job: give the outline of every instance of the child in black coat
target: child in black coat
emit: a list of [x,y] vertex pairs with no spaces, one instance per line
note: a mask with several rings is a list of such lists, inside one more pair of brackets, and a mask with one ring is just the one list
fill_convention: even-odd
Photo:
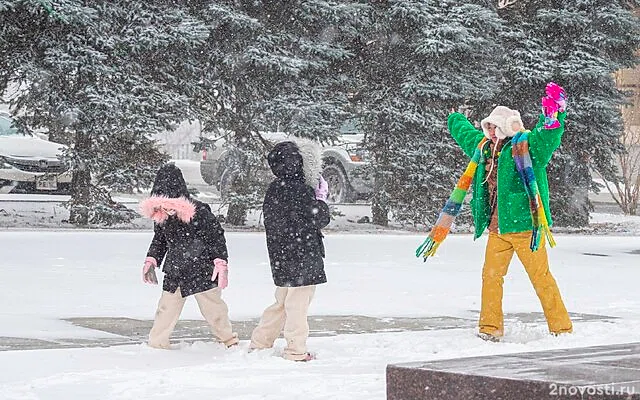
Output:
[[223,229],[211,211],[209,206],[190,197],[185,181],[180,170],[174,164],[170,163],[163,166],[158,172],[149,198],[140,203],[141,214],[154,220],[154,236],[148,250],[143,269],[143,279],[145,283],[158,284],[154,269],[163,263],[163,290],[156,313],[148,344],[152,347],[166,349],[170,348],[169,338],[178,320],[187,296],[194,295],[203,316],[209,324],[214,335],[228,347],[238,343],[237,335],[232,330],[228,315],[228,307],[221,297],[221,292],[228,284],[227,248]]
[[270,185],[264,199],[263,209],[268,249],[273,279],[276,286],[276,302],[265,310],[259,324],[252,333],[250,349],[262,349],[271,347],[283,328],[287,345],[284,358],[296,361],[308,361],[314,357],[307,352],[306,343],[309,332],[307,317],[308,308],[318,284],[326,283],[323,259],[325,255],[321,230],[330,222],[330,215],[326,200],[328,193],[328,186],[319,173],[321,163],[319,147],[310,141],[297,140],[278,143],[268,155],[268,162],[276,178]]

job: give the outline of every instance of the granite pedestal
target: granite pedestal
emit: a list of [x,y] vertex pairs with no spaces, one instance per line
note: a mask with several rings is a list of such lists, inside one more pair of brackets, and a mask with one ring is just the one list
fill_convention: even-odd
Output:
[[543,400],[576,399],[640,400],[640,343],[624,344],[489,356],[485,356],[426,362],[387,365],[387,400],[396,400]]

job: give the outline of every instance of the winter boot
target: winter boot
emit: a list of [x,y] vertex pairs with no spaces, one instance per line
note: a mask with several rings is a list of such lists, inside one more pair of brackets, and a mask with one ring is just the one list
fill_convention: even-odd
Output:
[[301,362],[306,362],[310,361],[315,360],[315,355],[312,353],[306,352],[308,353],[292,355],[293,354],[285,354],[283,357],[288,360],[292,361]]
[[501,341],[501,337],[490,334],[488,333],[480,332],[476,335],[480,338],[486,341],[494,342],[496,343]]
[[307,352],[304,356],[305,357],[301,359],[297,359],[294,361],[301,362],[306,362],[310,361],[315,360],[315,355],[312,353]]

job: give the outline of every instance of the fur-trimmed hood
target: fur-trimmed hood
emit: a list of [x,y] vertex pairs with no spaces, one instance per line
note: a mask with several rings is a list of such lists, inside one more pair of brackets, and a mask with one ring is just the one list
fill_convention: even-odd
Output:
[[168,219],[169,215],[165,210],[175,210],[176,217],[183,222],[189,223],[195,214],[197,206],[188,199],[183,197],[177,198],[171,198],[163,196],[152,196],[140,202],[139,209],[141,214],[146,217],[152,219],[159,224],[163,223]]
[[299,138],[291,138],[276,144],[267,157],[268,162],[274,175],[280,178],[291,179],[304,179],[307,184],[313,187],[317,186],[322,167],[321,150],[318,143],[309,139]]

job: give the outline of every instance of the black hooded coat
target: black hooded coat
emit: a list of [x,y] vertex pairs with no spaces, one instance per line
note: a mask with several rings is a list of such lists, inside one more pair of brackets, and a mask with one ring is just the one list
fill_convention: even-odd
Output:
[[321,230],[330,222],[329,208],[324,201],[316,200],[314,188],[305,181],[305,170],[304,165],[312,155],[303,153],[294,142],[282,142],[277,144],[267,157],[272,171],[277,178],[270,185],[264,199],[263,210],[268,250],[274,284],[280,287],[295,287],[322,284],[326,282],[323,259],[325,255]]
[[195,211],[189,220],[184,220],[177,215],[168,216],[165,221],[154,223],[154,236],[146,256],[155,258],[160,266],[164,260],[162,270],[165,274],[163,282],[163,290],[174,293],[179,286],[183,297],[209,290],[217,286],[217,280],[211,281],[214,265],[214,259],[219,258],[226,261],[228,257],[224,231],[207,204],[201,202],[191,198],[187,190],[187,186],[180,170],[174,164],[166,164],[157,173],[151,194],[151,199],[157,204],[163,204],[173,200],[170,205],[176,205],[175,199],[179,199],[178,205]]

